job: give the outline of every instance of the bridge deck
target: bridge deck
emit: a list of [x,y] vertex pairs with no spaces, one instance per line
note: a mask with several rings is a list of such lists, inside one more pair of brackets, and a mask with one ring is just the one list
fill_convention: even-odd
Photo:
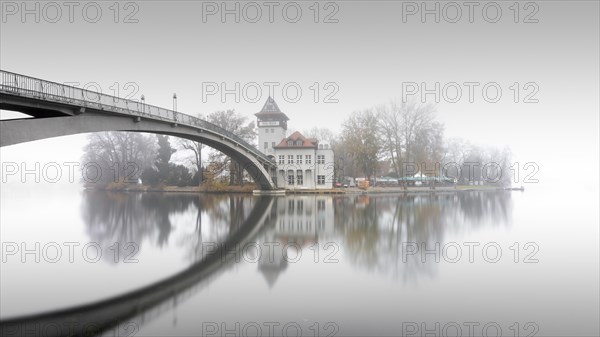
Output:
[[[167,123],[184,125],[204,131],[208,131],[228,139],[252,154],[264,164],[275,167],[275,161],[235,134],[205,120],[183,113],[151,105],[135,100],[125,99],[92,91],[5,71],[0,69],[0,105],[8,110],[12,106],[6,101],[8,97],[20,99],[34,103],[24,111],[28,114],[36,118],[76,115],[88,108],[112,114],[126,115],[135,118],[144,118],[162,121]],[[38,108],[35,102],[43,102],[53,104],[57,107],[53,110],[46,107],[42,109]]]

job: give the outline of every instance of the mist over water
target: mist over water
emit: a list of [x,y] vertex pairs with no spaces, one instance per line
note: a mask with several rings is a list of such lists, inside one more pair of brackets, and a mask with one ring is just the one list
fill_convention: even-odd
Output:
[[[287,322],[309,336],[318,328],[320,335],[409,335],[427,329],[449,329],[457,324],[467,333],[470,322],[484,322],[472,329],[501,328],[504,335],[512,334],[517,327],[524,334],[536,330],[541,336],[562,334],[588,335],[595,330],[594,319],[598,310],[593,290],[599,276],[588,272],[597,260],[596,250],[597,239],[580,235],[595,225],[584,210],[572,213],[568,226],[556,211],[561,203],[551,196],[532,192],[471,192],[404,195],[289,196],[273,198],[264,223],[245,245],[231,246],[219,267],[210,276],[145,313],[123,320],[122,325],[134,323],[139,335],[207,335],[233,329],[240,333],[258,324],[266,336],[269,328],[282,330]],[[4,198],[7,189],[2,189],[2,242],[24,242],[29,251],[39,242],[39,253],[4,254],[2,278],[2,319],[42,312],[116,296],[166,278],[206,258],[218,244],[225,243],[251,213],[258,197],[243,195],[211,195],[85,191],[53,194],[42,188],[32,195],[18,188],[10,191],[11,198]],[[14,205],[26,202],[41,205],[36,212],[22,212]],[[56,253],[44,247],[53,241],[62,247],[62,257],[55,263]],[[83,244],[92,242],[103,251],[99,258],[93,248],[82,256]],[[71,264],[65,242],[77,242]],[[566,325],[560,320],[574,310],[580,313]],[[269,322],[281,322],[280,326],[268,326]],[[553,244],[557,240],[566,243],[560,246]]]

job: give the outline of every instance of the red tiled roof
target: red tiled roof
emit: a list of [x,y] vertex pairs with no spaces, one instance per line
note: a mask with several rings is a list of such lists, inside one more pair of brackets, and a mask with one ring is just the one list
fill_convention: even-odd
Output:
[[[277,145],[273,148],[317,148],[318,144],[317,140],[313,138],[307,138],[303,136],[300,132],[296,131],[289,136],[290,137],[285,138]],[[288,141],[293,141],[293,145],[288,145]],[[302,145],[296,145],[298,141],[302,141]]]

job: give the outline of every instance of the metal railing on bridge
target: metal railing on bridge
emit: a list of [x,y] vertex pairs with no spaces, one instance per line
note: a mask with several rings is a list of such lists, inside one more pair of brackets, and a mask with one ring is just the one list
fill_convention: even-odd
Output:
[[275,162],[250,144],[233,133],[207,121],[187,114],[151,105],[135,100],[125,99],[67,85],[0,70],[0,92],[23,97],[97,109],[135,117],[142,117],[180,124],[214,132],[220,136],[225,137],[236,143],[259,158],[268,163],[275,164]]

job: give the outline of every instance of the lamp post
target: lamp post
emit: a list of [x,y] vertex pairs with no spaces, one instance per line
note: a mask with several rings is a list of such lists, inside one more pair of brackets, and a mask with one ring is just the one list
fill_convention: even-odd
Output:
[[175,121],[177,121],[177,96],[175,92],[173,95],[173,116]]
[[145,113],[145,97],[142,93],[141,97],[142,105],[142,112]]

